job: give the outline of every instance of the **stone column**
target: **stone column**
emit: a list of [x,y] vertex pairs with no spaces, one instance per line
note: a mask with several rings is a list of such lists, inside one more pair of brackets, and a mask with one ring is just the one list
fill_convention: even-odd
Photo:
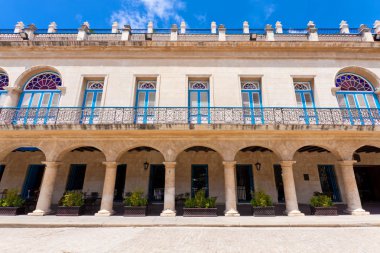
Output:
[[175,170],[176,162],[164,162],[165,168],[165,182],[164,203],[164,209],[161,214],[161,216],[166,217],[172,217],[176,216],[175,203]]
[[225,189],[225,203],[226,205],[225,216],[240,216],[240,215],[237,210],[236,189],[236,184],[235,171],[236,161],[224,161],[223,163],[224,167]]
[[347,204],[347,209],[344,211],[352,215],[368,215],[369,213],[362,209],[361,201],[360,198],[357,186],[354,172],[353,165],[357,161],[353,160],[346,160],[344,161],[340,161],[339,163],[341,167],[341,172],[342,176],[345,195],[346,200]]
[[289,216],[304,216],[304,214],[299,211],[298,207],[298,203],[296,193],[295,183],[293,173],[293,165],[296,161],[283,161],[281,162],[282,172],[282,176],[284,188],[285,197],[286,205],[286,214]]
[[46,162],[41,162],[46,165],[44,174],[37,203],[36,208],[37,209],[27,215],[38,216],[42,216],[51,213],[51,205],[52,197],[55,185],[56,177],[58,169],[58,166],[61,164],[58,162],[50,162],[44,161]]
[[113,208],[113,204],[115,187],[115,183],[117,170],[117,165],[119,165],[115,162],[103,162],[103,163],[106,167],[105,177],[104,181],[103,190],[102,194],[101,207],[99,212],[94,215],[96,216],[110,216],[114,213]]

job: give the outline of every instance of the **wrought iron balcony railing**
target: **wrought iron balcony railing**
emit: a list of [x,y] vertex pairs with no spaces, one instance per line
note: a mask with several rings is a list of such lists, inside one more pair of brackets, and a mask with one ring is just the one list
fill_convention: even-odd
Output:
[[365,108],[358,109],[338,108],[297,108],[286,107],[281,108],[277,107],[246,108],[232,107],[189,108],[185,107],[104,107],[91,108],[70,107],[53,107],[49,108],[0,108],[0,125],[85,125],[138,124],[219,124],[242,125],[332,125],[380,125],[380,109],[374,108],[369,109]]

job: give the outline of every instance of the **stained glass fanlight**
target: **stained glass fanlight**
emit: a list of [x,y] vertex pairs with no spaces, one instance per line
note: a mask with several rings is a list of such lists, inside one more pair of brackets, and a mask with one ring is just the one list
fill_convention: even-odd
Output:
[[60,76],[58,74],[51,72],[46,72],[38,74],[31,79],[28,82],[25,87],[25,90],[55,90],[62,85],[62,81]]
[[0,73],[0,90],[4,90],[4,87],[7,87],[9,84],[9,79],[7,74],[5,73]]
[[344,91],[351,91],[372,92],[374,91],[373,87],[367,80],[360,76],[355,74],[349,73],[342,73],[336,77],[336,87],[340,87],[341,89],[339,90]]
[[104,86],[104,82],[102,81],[88,81],[87,84],[87,90],[102,90]]
[[153,90],[156,89],[156,81],[139,81],[138,84],[138,89],[145,90],[149,89]]
[[242,83],[241,81],[241,86],[242,90],[260,90],[260,85],[258,81],[243,81]]
[[310,82],[294,82],[294,88],[297,92],[298,89],[298,91],[307,90],[311,90],[311,87]]
[[208,82],[206,81],[191,81],[190,80],[189,85],[190,90],[207,90],[208,88]]

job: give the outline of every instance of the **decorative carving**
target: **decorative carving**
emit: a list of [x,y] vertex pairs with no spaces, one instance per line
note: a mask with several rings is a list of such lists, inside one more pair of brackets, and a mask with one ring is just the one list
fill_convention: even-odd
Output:
[[374,91],[373,86],[364,78],[358,75],[350,73],[342,73],[336,77],[336,83],[335,81],[336,87],[341,87],[341,91],[370,91],[368,92]]
[[28,82],[25,87],[25,90],[56,90],[57,88],[58,87],[62,85],[62,81],[60,76],[58,74],[51,72],[46,72],[38,74],[28,81]]

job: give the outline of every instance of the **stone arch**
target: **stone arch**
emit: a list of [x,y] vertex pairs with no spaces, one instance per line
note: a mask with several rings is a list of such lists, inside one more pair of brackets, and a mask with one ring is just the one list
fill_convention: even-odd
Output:
[[260,147],[266,149],[267,149],[272,152],[273,152],[275,156],[281,160],[282,159],[281,152],[279,152],[276,148],[266,145],[262,145],[259,143],[252,143],[252,145],[247,144],[241,145],[240,145],[234,149],[234,161],[239,152],[247,148],[254,147]]
[[114,159],[115,161],[119,161],[124,154],[128,152],[137,148],[144,147],[150,148],[157,151],[158,152],[162,155],[165,161],[167,161],[167,156],[165,152],[163,152],[162,148],[156,146],[156,145],[152,145],[136,144],[122,149],[114,155]]
[[171,157],[172,161],[175,161],[181,153],[185,151],[190,148],[195,147],[203,147],[208,148],[214,151],[224,160],[226,160],[226,155],[222,152],[220,151],[219,147],[217,147],[214,145],[207,144],[201,143],[193,143],[180,147],[182,148],[177,148]]
[[37,65],[39,66],[34,66],[23,72],[16,80],[13,86],[21,90],[22,90],[25,84],[29,79],[37,74],[44,72],[54,72],[58,74],[61,78],[62,83],[62,87],[64,87],[64,81],[62,77],[62,75],[58,69],[52,66],[44,65]]
[[335,86],[335,80],[337,76],[343,73],[351,73],[359,75],[366,79],[372,84],[375,89],[380,88],[380,80],[378,76],[376,74],[369,70],[365,68],[357,66],[348,66],[339,70],[336,74],[334,80],[334,88]]
[[366,147],[371,147],[375,149],[380,149],[380,144],[379,146],[378,142],[367,142],[365,143],[361,143],[356,145],[352,145],[350,150],[347,151],[347,157],[353,157],[354,154],[360,149]]
[[9,145],[5,148],[0,150],[0,161],[2,161],[13,151],[19,148],[26,147],[31,147],[36,148],[43,153],[46,161],[48,158],[48,150],[46,147],[39,145],[35,145],[32,143],[25,142],[27,143],[19,144],[13,144]]
[[83,147],[91,147],[96,149],[100,151],[103,155],[105,159],[105,161],[109,161],[107,160],[107,156],[104,147],[102,147],[99,145],[92,143],[82,143],[80,144],[68,145],[68,146],[61,150],[55,153],[56,154],[52,156],[53,161],[60,161],[70,152],[76,149]]
[[290,155],[289,160],[293,160],[297,152],[302,148],[310,146],[317,147],[321,148],[329,152],[335,156],[337,160],[343,160],[344,155],[342,155],[342,153],[338,148],[331,146],[326,145],[325,143],[311,142],[305,143],[307,142],[291,147],[289,154]]

